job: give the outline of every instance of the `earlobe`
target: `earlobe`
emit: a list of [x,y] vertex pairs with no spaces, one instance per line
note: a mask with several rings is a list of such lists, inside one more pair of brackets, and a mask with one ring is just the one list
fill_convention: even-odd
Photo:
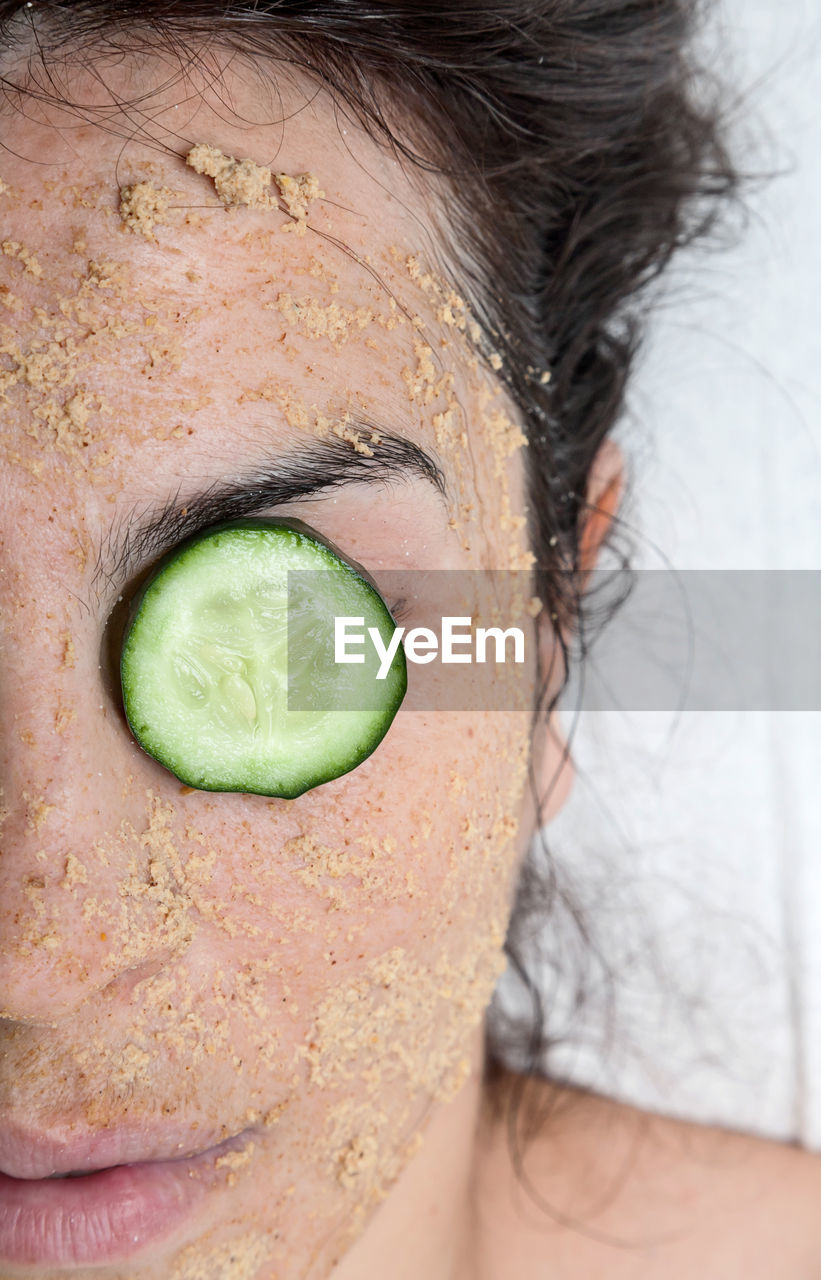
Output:
[[599,447],[589,474],[584,505],[580,517],[579,566],[583,579],[595,566],[602,546],[616,516],[623,495],[624,485],[624,460],[621,450],[614,441],[607,439]]
[[545,825],[556,815],[566,802],[573,784],[574,769],[558,712],[553,704],[561,691],[565,676],[564,654],[553,624],[546,617],[540,617],[540,641],[542,678],[544,683],[541,693],[540,705],[542,709],[533,733],[531,765],[534,788],[538,811],[535,819],[539,825]]
[[563,808],[570,794],[575,776],[575,771],[565,735],[560,723],[558,713],[554,710],[544,728],[540,763],[535,760],[537,792],[539,799],[539,823],[546,824]]
[[[584,506],[580,515],[579,567],[582,584],[595,565],[622,499],[624,487],[624,462],[621,450],[612,440],[605,440],[599,448],[589,473]],[[558,713],[555,707],[547,717],[546,722],[537,728],[538,742],[534,743],[533,770],[539,802],[538,822],[544,824],[556,815],[568,799],[574,781],[574,769]],[[545,619],[542,624],[541,647],[542,670],[546,673],[548,687],[547,702],[560,689],[564,672],[561,651],[555,634]]]

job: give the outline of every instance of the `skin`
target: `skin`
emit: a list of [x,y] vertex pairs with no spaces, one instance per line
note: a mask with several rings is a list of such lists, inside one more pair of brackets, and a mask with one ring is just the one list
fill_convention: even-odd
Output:
[[[99,544],[138,512],[275,453],[297,452],[347,411],[386,423],[429,450],[447,478],[446,503],[421,479],[379,489],[357,485],[287,507],[378,578],[385,570],[505,568],[527,563],[518,437],[494,373],[454,326],[437,316],[444,294],[406,260],[431,238],[423,203],[393,158],[348,127],[340,134],[329,101],[284,84],[282,105],[226,68],[223,83],[236,115],[204,91],[182,101],[180,86],[153,93],[165,70],[150,64],[139,71],[159,146],[116,136],[50,108],[4,118],[4,417],[2,448],[2,854],[0,868],[0,1117],[58,1137],[130,1124],[184,1128],[186,1152],[244,1133],[233,1162],[216,1167],[204,1204],[180,1233],[94,1275],[313,1277],[370,1275],[368,1230],[378,1206],[412,1160],[411,1183],[398,1199],[406,1229],[423,1213],[432,1228],[404,1251],[404,1275],[447,1275],[465,1253],[471,1133],[478,1103],[480,1021],[498,973],[515,871],[531,821],[524,792],[529,712],[401,712],[380,749],[354,772],[293,800],[191,792],[136,747],[99,660],[119,597],[135,587],[100,570]],[[183,163],[190,145],[201,141],[292,174],[317,173],[323,190],[304,236],[281,209],[223,209],[211,180]],[[119,188],[142,182],[173,192],[170,212],[146,235],[122,225]],[[345,320],[334,341],[300,320],[294,297],[316,317],[339,305]],[[69,91],[92,106],[104,91],[77,71]],[[117,92],[133,91],[135,68],[122,64],[108,73]],[[288,124],[248,126],[263,101]],[[524,676],[527,706],[535,690],[532,663]]]
[[[642,1115],[628,1108],[557,1089],[549,1125],[523,1111],[526,1174],[551,1212],[537,1212],[521,1190],[496,1100],[482,1085],[481,1016],[493,986],[518,863],[534,821],[524,783],[528,713],[401,711],[383,744],[358,770],[292,801],[189,792],[135,746],[101,661],[118,602],[151,566],[136,566],[128,585],[96,572],[98,544],[141,511],[273,452],[298,451],[315,440],[318,413],[337,420],[346,410],[386,422],[433,453],[447,478],[447,504],[420,480],[383,490],[354,486],[283,510],[312,525],[376,577],[394,568],[504,568],[525,563],[521,458],[499,416],[510,413],[492,369],[440,314],[441,295],[405,262],[437,257],[429,201],[398,164],[296,83],[281,83],[282,101],[225,66],[219,100],[196,81],[156,90],[168,73],[149,61],[106,68],[105,83],[123,95],[139,92],[153,142],[133,134],[137,116],[109,118],[113,134],[47,107],[3,118],[1,296],[8,314],[2,373],[26,372],[6,386],[0,459],[0,731],[0,1124],[14,1118],[57,1137],[130,1123],[184,1127],[188,1152],[240,1133],[233,1159],[214,1168],[201,1209],[169,1239],[92,1273],[103,1280],[196,1278],[455,1280],[734,1277],[811,1276],[818,1162],[790,1148]],[[304,237],[280,209],[222,209],[211,180],[184,165],[187,148],[202,141],[293,175],[315,172],[325,196],[312,203]],[[150,239],[122,225],[118,188],[143,181],[175,193]],[[589,492],[604,515],[585,532],[582,562],[591,566],[619,492],[617,454],[602,453]],[[282,294],[346,307],[349,319],[336,343],[304,331]],[[420,333],[452,379],[426,403]],[[107,102],[99,83],[74,70],[66,87],[89,107]],[[545,733],[534,763],[543,781],[556,775],[560,746]],[[63,1272],[4,1267],[0,1274],[50,1280]],[[570,785],[566,769],[550,801],[557,808]],[[378,1047],[354,1031],[378,1027]],[[383,318],[358,327],[362,307]],[[441,425],[450,409],[459,430]]]

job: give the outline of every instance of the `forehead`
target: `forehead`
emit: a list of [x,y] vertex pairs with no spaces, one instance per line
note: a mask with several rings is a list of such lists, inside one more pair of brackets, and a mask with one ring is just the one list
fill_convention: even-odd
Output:
[[194,472],[203,480],[267,449],[281,450],[306,437],[336,437],[361,456],[371,451],[384,424],[426,448],[440,465],[461,522],[469,524],[480,491],[505,514],[505,540],[511,544],[506,475],[522,437],[499,401],[500,387],[475,350],[478,331],[453,285],[430,265],[442,255],[431,222],[447,205],[433,177],[424,191],[392,153],[343,117],[330,97],[292,75],[225,65],[169,81],[168,68],[149,60],[65,73],[65,95],[82,107],[35,104],[0,115],[3,238],[0,259],[0,388],[12,410],[4,455],[41,504],[67,482],[88,506],[163,498]]
[[[97,124],[77,124],[76,111],[37,107],[35,119],[6,111],[0,121],[4,276],[6,306],[20,326],[29,315],[42,324],[52,311],[89,328],[107,312],[120,318],[117,355],[124,373],[141,345],[137,325],[169,338],[168,346],[184,344],[194,363],[177,381],[201,384],[203,351],[211,356],[208,374],[235,382],[246,357],[260,357],[259,374],[274,361],[294,378],[313,360],[318,378],[327,380],[336,365],[352,371],[368,350],[376,383],[379,366],[403,344],[389,339],[424,299],[414,298],[406,267],[410,247],[428,241],[421,207],[396,160],[338,118],[331,100],[290,84],[267,94],[267,107],[279,114],[264,124],[246,123],[263,105],[235,70],[225,68],[218,93],[176,84],[151,93],[152,76],[143,68],[140,85],[128,85],[141,104]],[[231,185],[220,180],[228,157],[248,158]],[[78,97],[91,92],[81,81],[68,87]],[[82,114],[92,119],[100,113],[84,100]],[[132,370],[129,394],[141,383]],[[121,86],[109,86],[112,96],[121,96]]]

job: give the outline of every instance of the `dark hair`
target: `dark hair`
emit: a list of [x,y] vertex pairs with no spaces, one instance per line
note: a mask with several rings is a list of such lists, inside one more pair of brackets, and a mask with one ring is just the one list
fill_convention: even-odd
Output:
[[[7,52],[34,50],[25,67],[2,81],[6,94],[59,99],[59,67],[69,56],[162,47],[188,66],[200,39],[297,67],[314,76],[373,136],[399,151],[408,165],[444,174],[454,190],[441,235],[476,318],[503,360],[502,371],[526,432],[531,535],[540,593],[551,616],[572,621],[585,651],[577,577],[580,523],[584,516],[586,481],[596,452],[618,417],[641,330],[647,289],[677,248],[707,231],[735,182],[712,105],[700,98],[689,42],[699,6],[694,0],[301,0],[41,0],[31,7],[0,0],[0,37]],[[517,934],[537,885],[524,877],[507,951],[516,962]],[[543,1031],[538,1018],[531,1044],[536,1062]]]

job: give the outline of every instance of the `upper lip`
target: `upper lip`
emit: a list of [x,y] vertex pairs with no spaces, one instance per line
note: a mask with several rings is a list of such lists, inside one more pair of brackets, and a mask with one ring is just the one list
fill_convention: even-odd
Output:
[[74,1172],[92,1172],[118,1165],[188,1158],[202,1153],[241,1135],[235,1133],[199,1131],[196,1125],[151,1127],[148,1123],[93,1132],[79,1124],[68,1124],[43,1131],[10,1120],[0,1121],[0,1172],[15,1178],[30,1180]]

